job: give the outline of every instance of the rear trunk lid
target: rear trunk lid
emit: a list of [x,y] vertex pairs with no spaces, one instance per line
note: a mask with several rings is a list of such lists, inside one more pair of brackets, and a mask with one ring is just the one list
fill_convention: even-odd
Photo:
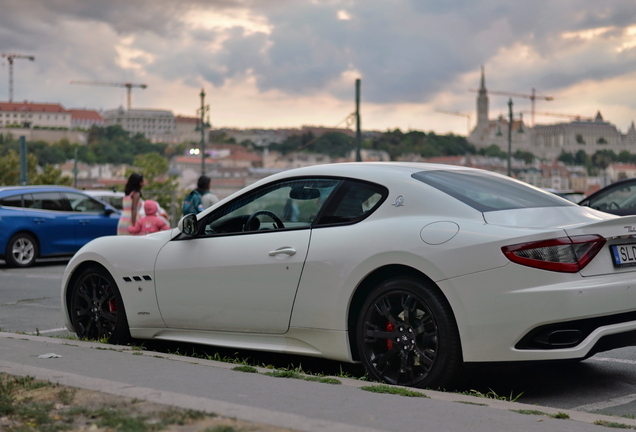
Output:
[[589,264],[579,272],[583,276],[594,276],[619,273],[632,272],[636,271],[636,216],[625,216],[609,220],[584,225],[576,227],[571,227],[564,229],[569,237],[584,235],[599,235],[605,238],[607,242],[603,248]]
[[636,271],[636,216],[625,216],[621,217],[602,212],[585,207],[568,206],[566,207],[540,208],[530,208],[488,212],[484,213],[484,219],[488,224],[524,228],[562,229],[567,236],[599,235],[606,239],[606,243],[601,251],[579,273],[585,277],[632,272]]

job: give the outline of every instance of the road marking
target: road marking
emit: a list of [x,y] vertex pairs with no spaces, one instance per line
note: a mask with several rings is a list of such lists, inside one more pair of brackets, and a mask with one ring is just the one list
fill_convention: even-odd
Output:
[[[583,405],[574,408],[572,410],[588,412],[598,411],[612,407],[618,406],[630,403],[636,400],[636,393],[628,395],[599,402]],[[602,362],[617,363],[636,365],[636,361],[632,360],[602,357],[593,357],[587,360],[589,360]]]
[[630,403],[636,400],[636,394],[632,394],[621,397],[612,399],[605,401],[579,406],[571,409],[579,411],[589,412],[598,411],[612,407],[618,406]]
[[597,357],[593,357],[588,360],[602,361],[605,362],[622,363],[634,365],[636,365],[636,361],[632,360],[622,359],[611,358]]
[[64,326],[63,328],[59,328],[46,330],[39,331],[27,333],[25,334],[35,335],[51,333],[68,330]]

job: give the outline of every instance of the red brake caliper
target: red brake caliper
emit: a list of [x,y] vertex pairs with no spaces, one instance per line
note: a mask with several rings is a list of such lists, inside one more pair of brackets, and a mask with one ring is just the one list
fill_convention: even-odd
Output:
[[[386,345],[388,350],[392,349],[393,345],[393,340],[390,339],[386,339]],[[387,322],[386,329],[386,331],[390,331],[389,332],[394,330],[394,326],[391,322]]]
[[109,307],[109,311],[112,313],[117,311],[117,303],[115,299],[110,299],[108,303]]

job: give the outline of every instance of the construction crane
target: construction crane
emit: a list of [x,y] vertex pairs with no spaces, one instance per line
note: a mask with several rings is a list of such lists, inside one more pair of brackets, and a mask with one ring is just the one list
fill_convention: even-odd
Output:
[[13,98],[13,63],[14,59],[27,59],[31,61],[35,60],[35,56],[30,56],[12,53],[2,53],[1,56],[2,58],[6,58],[9,64],[9,102],[12,102]]
[[536,115],[543,116],[560,117],[564,118],[568,118],[574,121],[585,121],[594,120],[594,117],[587,117],[576,114],[555,113],[549,112],[535,112]]
[[127,109],[130,110],[131,108],[131,92],[132,88],[137,88],[146,89],[148,85],[144,84],[134,84],[129,82],[123,83],[104,82],[94,81],[77,81],[71,80],[69,84],[88,85],[100,86],[121,87],[125,87],[127,90]]
[[[531,117],[532,127],[536,123],[534,122],[535,106],[535,100],[539,99],[540,100],[552,101],[554,98],[550,96],[545,96],[537,95],[535,88],[531,88],[531,94],[523,94],[507,92],[495,91],[488,91],[488,94],[502,95],[512,97],[518,97],[530,99],[531,103]],[[476,92],[480,92],[477,90],[472,89],[469,91]]]
[[455,112],[451,111],[437,110],[435,111],[437,112],[458,116],[465,117],[467,120],[467,137],[470,133],[471,121],[471,115],[467,113]]

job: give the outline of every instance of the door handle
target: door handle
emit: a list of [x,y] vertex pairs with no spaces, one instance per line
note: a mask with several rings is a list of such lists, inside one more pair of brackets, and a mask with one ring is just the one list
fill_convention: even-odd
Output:
[[45,221],[45,219],[43,218],[35,218],[34,217],[33,222],[37,224],[44,223]]
[[269,252],[269,256],[275,256],[283,254],[290,256],[294,255],[297,251],[293,248],[289,247],[283,247]]

